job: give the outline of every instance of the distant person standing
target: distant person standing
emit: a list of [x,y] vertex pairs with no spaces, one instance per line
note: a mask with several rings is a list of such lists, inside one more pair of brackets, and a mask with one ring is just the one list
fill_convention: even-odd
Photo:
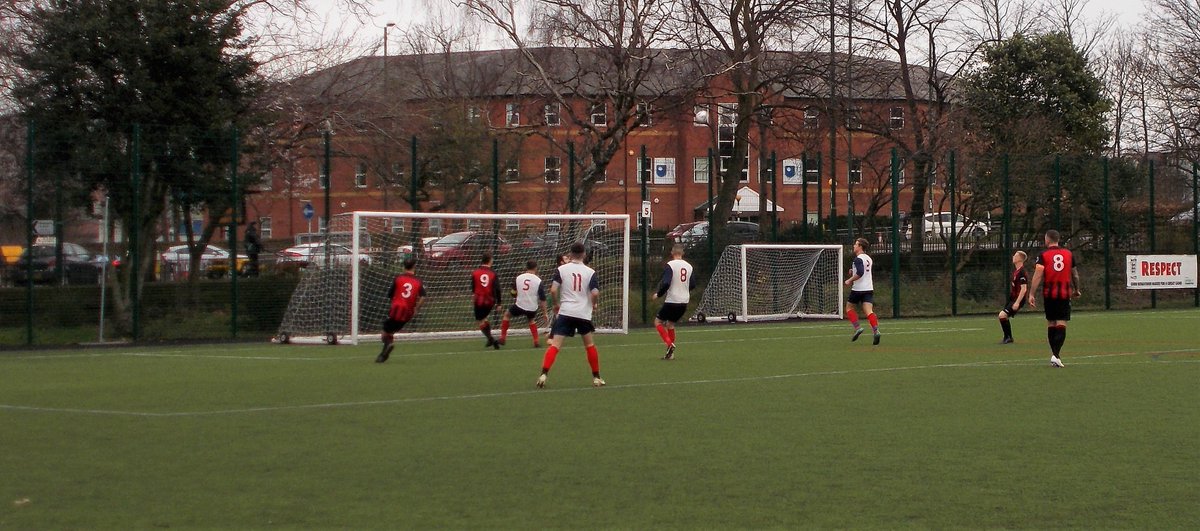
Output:
[[869,242],[864,238],[856,238],[853,247],[854,258],[852,267],[849,272],[850,276],[844,283],[851,289],[846,308],[846,316],[854,330],[851,341],[856,341],[863,332],[854,306],[860,306],[866,315],[873,332],[873,345],[879,345],[881,336],[878,327],[878,319],[873,310],[873,278],[872,273],[873,261],[867,253]]
[[1053,367],[1060,368],[1065,367],[1060,357],[1060,350],[1065,342],[1067,323],[1070,319],[1071,307],[1071,299],[1081,296],[1079,285],[1079,274],[1073,262],[1073,253],[1059,245],[1061,236],[1057,230],[1048,230],[1045,234],[1046,250],[1041,253],[1037,259],[1028,297],[1030,307],[1036,307],[1035,298],[1038,288],[1042,286],[1043,305],[1048,328],[1047,332],[1048,342],[1052,351],[1050,362]]
[[[262,248],[257,228],[257,222],[251,221],[247,226],[244,236],[245,248],[248,260],[247,276],[257,276],[259,272],[259,265],[258,258]],[[236,257],[234,258],[235,264],[231,269],[236,275]]]
[[1014,269],[1010,277],[1010,294],[1006,306],[997,314],[1004,335],[1001,344],[1010,344],[1014,342],[1009,319],[1015,316],[1024,305],[1028,294],[1028,279],[1024,267],[1027,255],[1024,251],[1016,251],[1012,257],[1012,262]]
[[655,318],[656,329],[667,347],[663,360],[673,360],[676,347],[675,342],[675,327],[686,312],[690,299],[690,292],[695,286],[695,280],[692,265],[683,259],[684,249],[683,244],[675,244],[672,249],[672,260],[667,263],[657,292],[653,296],[653,300],[665,295],[664,303]]
[[376,359],[377,364],[387,362],[394,348],[394,335],[402,329],[408,322],[412,320],[423,303],[426,293],[423,282],[415,276],[416,258],[408,258],[403,263],[404,273],[395,277],[387,293],[387,297],[390,302],[388,314],[382,326],[383,331],[381,337],[383,345],[381,352]]
[[484,253],[481,258],[480,265],[472,274],[471,288],[473,293],[474,315],[478,328],[487,339],[485,348],[492,347],[498,350],[502,344],[493,337],[489,316],[493,309],[500,305],[501,290],[497,276],[492,266],[493,260],[491,253]]
[[585,248],[582,243],[576,242],[570,248],[570,261],[556,269],[552,279],[551,292],[559,297],[559,311],[552,326],[554,333],[543,359],[542,371],[536,382],[536,388],[544,388],[550,371],[565,337],[572,337],[577,333],[581,334],[587,359],[592,371],[594,387],[601,387],[607,384],[600,376],[598,352],[593,340],[594,326],[592,319],[593,312],[599,301],[599,291],[598,276],[594,270],[583,263]]

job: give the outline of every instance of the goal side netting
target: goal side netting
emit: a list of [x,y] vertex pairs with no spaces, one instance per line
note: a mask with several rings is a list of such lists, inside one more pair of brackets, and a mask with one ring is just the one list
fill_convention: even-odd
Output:
[[697,315],[698,319],[725,319],[742,321],[779,320],[794,318],[840,318],[843,295],[842,246],[832,245],[744,244],[727,246],[721,256],[703,296]]
[[[502,314],[514,301],[513,285],[515,277],[524,272],[528,261],[535,261],[548,293],[556,261],[575,242],[583,242],[587,251],[585,263],[597,271],[602,297],[592,320],[600,333],[628,333],[628,295],[630,234],[628,215],[517,215],[386,212],[354,212],[332,217],[326,235],[303,268],[275,339],[291,343],[320,342],[357,344],[361,341],[378,340],[390,305],[387,293],[407,257],[417,258],[416,275],[426,287],[426,302],[396,338],[467,337],[480,335],[474,319],[471,280],[483,254],[491,253],[501,288],[502,305],[489,316],[498,335]],[[508,335],[531,335],[525,318],[516,317]],[[547,316],[539,311],[536,321],[541,331],[548,329]]]

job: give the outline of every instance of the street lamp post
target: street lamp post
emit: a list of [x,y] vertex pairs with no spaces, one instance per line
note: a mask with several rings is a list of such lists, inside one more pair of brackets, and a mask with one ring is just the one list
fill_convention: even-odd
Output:
[[[383,28],[384,33],[383,38],[383,68],[384,88],[383,86],[384,98],[380,99],[385,102],[390,90],[390,78],[388,74],[388,46],[389,42],[388,35],[389,28],[395,27],[396,23],[392,22],[388,22]],[[382,210],[388,211],[388,191],[392,184],[391,180],[394,176],[389,164],[387,168],[384,168],[385,175],[381,180],[383,184],[382,189]],[[388,156],[385,160],[390,159]]]

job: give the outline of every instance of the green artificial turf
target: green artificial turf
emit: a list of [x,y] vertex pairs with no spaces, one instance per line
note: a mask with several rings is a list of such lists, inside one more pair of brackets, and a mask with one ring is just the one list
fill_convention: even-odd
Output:
[[579,339],[567,340],[545,390],[534,390],[543,352],[518,335],[500,352],[483,348],[483,339],[401,343],[387,364],[372,363],[379,346],[225,345],[0,353],[0,529],[144,528],[679,528],[845,527],[856,528],[1194,528],[1200,525],[1200,311],[1077,312],[1063,352],[1066,369],[1051,369],[1042,316],[1031,312],[1013,320],[1017,344],[1002,346],[994,317],[883,321],[883,344],[872,347],[869,334],[851,344],[845,322],[681,326],[675,361],[662,361],[663,346],[653,330],[597,337],[606,389],[594,389]]

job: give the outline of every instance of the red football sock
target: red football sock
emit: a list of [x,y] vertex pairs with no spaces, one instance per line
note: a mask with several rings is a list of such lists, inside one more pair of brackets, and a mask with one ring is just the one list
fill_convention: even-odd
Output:
[[852,326],[856,329],[859,328],[859,322],[857,313],[852,309],[847,312],[847,318]]
[[538,327],[536,323],[530,321],[529,328],[535,345],[537,344],[539,335],[538,332]]
[[878,320],[876,314],[873,312],[867,316],[869,322],[872,327],[872,329],[877,331],[878,327]]
[[501,333],[500,337],[501,341],[505,341],[506,339],[510,324],[510,322],[507,318],[501,321]]
[[668,345],[672,342],[668,334],[667,329],[661,324],[656,325],[656,329],[662,339]]
[[676,332],[674,328],[669,328],[668,331],[670,342],[672,344],[674,344],[676,337]]
[[592,369],[593,375],[598,376],[599,372],[599,365],[598,352],[594,344],[586,348],[588,362]]
[[544,355],[543,366],[543,372],[548,372],[554,363],[558,352],[560,348],[550,345]]

